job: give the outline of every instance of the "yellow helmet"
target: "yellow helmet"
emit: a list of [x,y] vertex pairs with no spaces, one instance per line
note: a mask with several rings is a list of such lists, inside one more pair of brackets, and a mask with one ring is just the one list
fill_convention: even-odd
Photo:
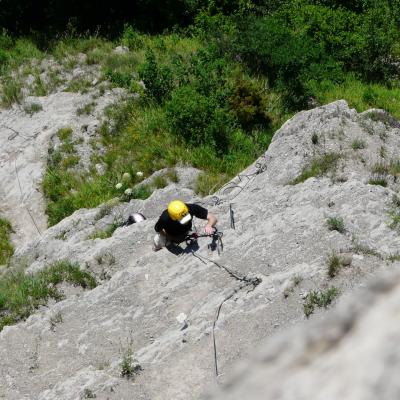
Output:
[[187,205],[183,202],[179,200],[174,200],[169,203],[167,211],[171,219],[175,221],[180,221],[178,222],[184,223],[189,222],[191,218]]

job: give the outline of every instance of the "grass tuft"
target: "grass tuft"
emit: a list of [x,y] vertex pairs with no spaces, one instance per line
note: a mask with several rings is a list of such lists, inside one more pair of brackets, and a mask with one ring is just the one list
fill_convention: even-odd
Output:
[[340,233],[344,233],[345,231],[344,223],[343,218],[339,217],[331,217],[327,219],[327,225],[329,230],[334,230],[339,232]]
[[366,143],[363,139],[357,138],[358,139],[354,139],[351,145],[352,149],[356,151],[357,150],[363,149],[367,147]]
[[89,239],[94,239],[98,238],[103,239],[110,238],[113,234],[116,229],[120,226],[120,223],[116,222],[113,223],[108,226],[108,227],[103,230],[97,230],[92,233],[88,238]]
[[65,128],[60,128],[57,133],[57,135],[60,141],[64,142],[71,139],[72,137],[73,130],[69,127],[63,127]]
[[312,160],[311,165],[303,170],[301,174],[296,178],[289,183],[295,185],[303,182],[312,177],[317,177],[322,176],[330,172],[335,171],[339,160],[341,156],[337,153],[331,152],[332,153],[327,153]]
[[30,103],[23,106],[24,110],[24,111],[31,116],[35,113],[39,112],[39,111],[43,110],[43,108],[41,104],[37,103]]
[[303,306],[304,313],[307,318],[314,312],[316,307],[323,308],[321,307],[327,308],[338,295],[339,293],[338,289],[334,287],[330,287],[325,291],[312,291],[309,293]]
[[13,231],[11,225],[6,219],[0,218],[0,265],[5,265],[14,253],[14,249],[11,243],[10,236]]
[[340,269],[341,269],[342,265],[341,259],[339,257],[335,252],[332,252],[327,261],[328,274],[331,278],[335,277]]
[[4,107],[11,107],[15,103],[20,104],[23,98],[22,89],[22,84],[16,79],[8,78],[3,83],[1,93],[1,102]]
[[371,177],[373,178],[369,179],[368,183],[372,185],[382,186],[383,187],[387,187],[388,183],[386,179],[387,178],[381,177]]

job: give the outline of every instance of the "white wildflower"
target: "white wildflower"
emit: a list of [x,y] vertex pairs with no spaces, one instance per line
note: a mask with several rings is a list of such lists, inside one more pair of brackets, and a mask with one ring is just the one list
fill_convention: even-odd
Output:
[[115,186],[115,187],[117,190],[121,189],[123,185],[121,184],[123,183],[117,183]]
[[143,172],[139,171],[135,174],[139,177],[142,177],[143,176]]
[[131,195],[133,191],[131,190],[133,189],[129,188],[127,189],[126,189],[124,193],[129,196],[130,195]]

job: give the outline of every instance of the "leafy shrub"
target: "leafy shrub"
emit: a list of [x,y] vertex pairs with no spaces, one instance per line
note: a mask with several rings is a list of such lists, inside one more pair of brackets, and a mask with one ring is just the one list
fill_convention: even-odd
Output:
[[265,96],[261,91],[254,83],[247,81],[241,79],[235,83],[233,93],[229,99],[231,107],[237,118],[241,126],[248,131],[257,125],[262,125],[267,126],[271,123],[271,119],[266,112],[266,100]]
[[376,93],[373,88],[369,85],[370,86],[367,86],[363,92],[362,97],[362,99],[365,103],[370,104],[374,104],[377,99],[377,97]]
[[310,38],[292,31],[282,18],[275,16],[269,16],[262,18],[251,18],[243,23],[235,40],[234,54],[239,54],[253,71],[265,74],[273,85],[285,93],[285,101],[290,108],[305,105],[310,92],[307,82],[310,78],[321,80],[332,76],[331,70],[338,72],[340,68],[331,57],[327,56],[323,47],[316,43]]
[[7,63],[8,59],[8,55],[7,52],[6,52],[0,48],[0,68]]
[[171,100],[166,105],[166,113],[168,120],[173,132],[184,138],[189,144],[196,145],[206,144],[215,145],[211,124],[217,118],[216,114],[218,107],[214,100],[196,91],[194,87],[189,85],[176,89],[172,94]]
[[125,24],[124,26],[124,30],[123,32],[121,41],[123,45],[128,47],[131,50],[138,50],[142,48],[144,44],[144,42],[139,32],[135,30],[131,25]]
[[113,70],[109,68],[106,68],[104,72],[105,77],[112,83],[118,87],[126,88],[130,88],[132,84],[133,78],[132,74]]
[[140,66],[139,75],[145,84],[147,96],[159,103],[161,103],[167,98],[168,98],[173,87],[173,83],[171,70],[165,66],[159,66],[156,60],[155,53],[149,49],[146,54],[145,62]]
[[0,35],[0,49],[3,50],[8,50],[12,49],[13,45],[14,45],[14,41],[10,35],[9,35],[5,29],[3,29]]

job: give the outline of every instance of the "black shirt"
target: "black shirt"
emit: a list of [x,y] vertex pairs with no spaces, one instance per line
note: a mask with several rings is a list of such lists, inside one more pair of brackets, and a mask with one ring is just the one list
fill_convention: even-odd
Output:
[[[161,215],[159,219],[155,225],[155,231],[159,232],[164,229],[167,234],[174,236],[178,236],[187,233],[192,227],[192,219],[186,224],[182,224],[178,221],[172,220],[169,215],[167,210],[164,210]],[[202,219],[207,219],[208,210],[196,204],[186,204],[188,208],[190,215]]]

